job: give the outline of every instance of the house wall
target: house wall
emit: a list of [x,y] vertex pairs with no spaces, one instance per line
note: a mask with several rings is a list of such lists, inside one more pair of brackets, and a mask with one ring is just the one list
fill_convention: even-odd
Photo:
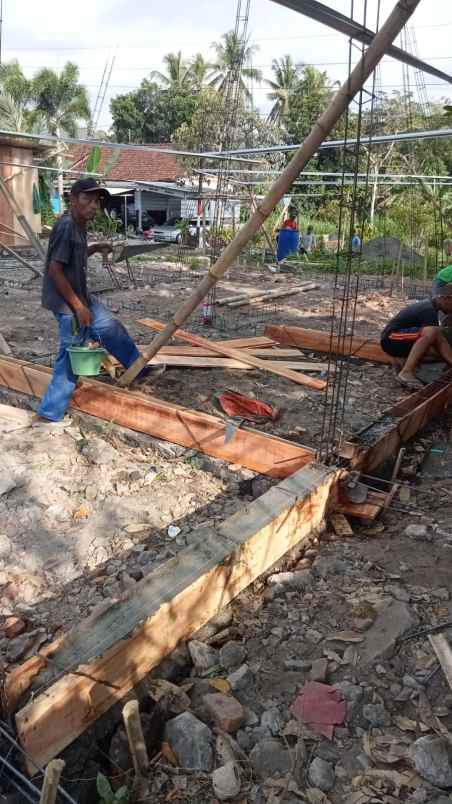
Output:
[[153,192],[145,191],[141,191],[141,202],[143,211],[158,212],[165,213],[167,219],[173,217],[181,217],[181,200],[176,198]]
[[[4,179],[11,179],[6,184],[15,199],[22,213],[36,233],[41,233],[41,216],[33,214],[33,184],[38,185],[38,172],[36,168],[23,170],[19,167],[2,163],[8,162],[23,165],[32,165],[33,153],[32,149],[7,145],[3,145],[0,141],[0,176]],[[19,235],[23,234],[21,227],[3,194],[0,194],[0,222],[15,230]],[[6,230],[0,227],[0,241],[9,246],[14,247],[27,245],[28,241],[14,234],[6,233]]]

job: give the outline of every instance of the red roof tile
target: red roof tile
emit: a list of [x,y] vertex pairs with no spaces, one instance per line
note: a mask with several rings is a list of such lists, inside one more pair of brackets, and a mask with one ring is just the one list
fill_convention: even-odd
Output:
[[[165,153],[165,149],[171,148],[171,144],[156,144],[162,149],[162,153],[141,151],[132,149],[114,149],[102,146],[102,155],[99,169],[99,173],[105,173],[105,178],[109,181],[146,181],[150,182],[163,181],[174,181],[186,173],[174,154]],[[71,148],[69,157],[72,161],[75,169],[85,169],[92,147],[85,145],[78,145]]]

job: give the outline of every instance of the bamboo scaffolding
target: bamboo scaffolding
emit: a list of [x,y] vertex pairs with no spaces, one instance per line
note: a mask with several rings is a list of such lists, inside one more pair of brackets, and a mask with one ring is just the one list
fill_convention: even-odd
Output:
[[399,0],[392,12],[346,81],[339,90],[325,112],[321,115],[308,136],[280,176],[274,183],[255,212],[226,248],[186,302],[181,305],[163,331],[122,376],[118,383],[123,387],[129,385],[152,357],[156,355],[160,348],[168,342],[176,330],[181,327],[202,301],[211,289],[223,276],[245,247],[259,230],[275,207],[287,192],[346,110],[356,94],[360,91],[371,74],[419,5],[420,0]]

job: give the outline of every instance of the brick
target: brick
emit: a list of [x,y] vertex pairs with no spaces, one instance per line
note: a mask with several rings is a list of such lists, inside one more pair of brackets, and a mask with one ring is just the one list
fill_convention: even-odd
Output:
[[3,630],[5,635],[8,639],[12,639],[22,634],[26,630],[27,626],[26,622],[22,618],[11,616],[7,617],[3,626]]
[[241,726],[245,718],[244,707],[232,696],[214,693],[203,696],[203,700],[206,710],[211,718],[220,729],[229,733],[235,733]]

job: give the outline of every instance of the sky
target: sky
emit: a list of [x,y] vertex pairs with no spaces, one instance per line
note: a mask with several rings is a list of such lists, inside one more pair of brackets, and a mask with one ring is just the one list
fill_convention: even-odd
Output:
[[[116,54],[109,88],[99,120],[99,128],[107,129],[111,122],[109,103],[111,97],[135,89],[152,70],[161,70],[164,53],[181,51],[188,59],[199,51],[208,58],[211,43],[234,26],[237,0],[175,0],[171,5],[151,0],[79,0],[69,3],[58,0],[3,0],[2,60],[18,59],[28,77],[43,66],[60,69],[68,59],[80,66],[80,78],[87,88],[94,106],[106,61]],[[348,40],[323,26],[269,0],[251,0],[249,23],[250,38],[259,48],[253,58],[253,66],[260,67],[266,77],[271,77],[271,61],[289,53],[297,63],[312,64],[327,72],[333,80],[345,80],[348,55]],[[445,0],[422,0],[410,23],[417,41],[417,55],[452,76],[450,38],[452,31],[452,8],[447,13]],[[382,88],[388,92],[403,88],[402,65],[386,58],[381,69]],[[452,96],[452,86],[426,74],[425,82],[429,98],[435,100]],[[253,85],[253,101],[263,115],[269,110],[266,86]],[[349,16],[352,0],[324,0],[334,9]],[[378,0],[367,0],[368,27],[375,28]],[[396,0],[381,0],[381,18],[385,20]],[[355,19],[362,21],[365,0],[354,0]],[[410,79],[415,87],[413,72]]]

